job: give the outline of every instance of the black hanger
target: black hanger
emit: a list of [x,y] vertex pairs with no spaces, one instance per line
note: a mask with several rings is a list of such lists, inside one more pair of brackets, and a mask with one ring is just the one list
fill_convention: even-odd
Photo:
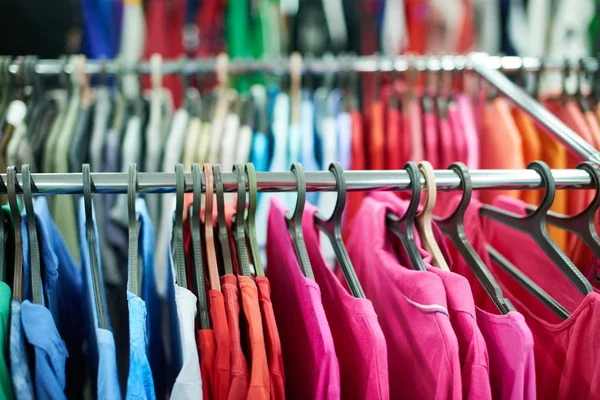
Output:
[[100,272],[100,266],[96,249],[97,245],[93,215],[92,193],[94,186],[91,176],[90,168],[89,164],[82,164],[84,204],[85,210],[86,238],[88,247],[91,266],[91,272],[95,303],[98,316],[98,327],[101,329],[109,329],[103,298],[103,289]]
[[409,258],[413,268],[416,270],[425,271],[426,267],[423,259],[417,247],[414,232],[414,223],[420,200],[421,194],[421,185],[420,181],[421,175],[417,166],[414,162],[407,162],[404,167],[409,176],[412,191],[409,205],[404,215],[400,218],[390,211],[386,212],[386,224],[389,230],[399,238]]
[[250,264],[247,250],[245,234],[245,223],[246,201],[246,178],[243,165],[239,164],[235,164],[232,171],[236,174],[237,190],[237,200],[236,213],[233,221],[234,235],[236,246],[236,251],[241,274],[244,276],[251,276]]
[[212,169],[216,195],[217,211],[217,224],[219,240],[221,250],[224,269],[224,274],[233,274],[233,270],[231,256],[231,248],[230,250],[228,231],[226,221],[224,202],[224,187],[222,179],[220,165],[216,164],[212,165]]
[[567,87],[566,82],[571,73],[571,68],[570,63],[568,58],[564,58],[563,68],[564,68],[561,81],[561,100],[565,103],[568,101],[570,96],[567,90]]
[[128,232],[129,244],[128,249],[129,261],[128,274],[129,286],[128,290],[140,297],[141,289],[139,276],[141,276],[141,272],[139,269],[138,259],[139,247],[139,224],[136,209],[136,200],[138,184],[137,175],[137,168],[136,164],[131,164],[129,167],[128,192]]
[[346,200],[346,191],[344,173],[340,164],[336,162],[330,164],[329,170],[332,172],[336,181],[337,198],[334,210],[330,217],[326,219],[317,212],[314,216],[314,220],[317,227],[326,234],[331,243],[336,255],[337,260],[343,273],[349,288],[353,296],[357,298],[366,298],[363,290],[352,264],[342,239],[341,222]]
[[531,214],[523,217],[489,205],[482,205],[480,212],[481,215],[523,232],[530,236],[578,289],[581,293],[585,295],[593,291],[592,286],[572,262],[558,247],[551,239],[547,231],[546,222],[546,214],[551,206],[555,196],[556,186],[550,168],[543,162],[539,161],[535,161],[529,164],[527,168],[535,170],[541,177],[546,190],[544,197],[539,207]]
[[[0,281],[6,282],[6,267],[7,251],[6,253],[7,231],[5,225],[4,211],[0,207]],[[8,191],[4,181],[0,175],[0,193],[7,193]]]
[[590,106],[587,98],[584,94],[582,90],[582,86],[583,84],[582,79],[583,77],[587,78],[588,72],[586,63],[582,57],[579,61],[579,70],[577,74],[577,88],[575,93],[575,97],[579,104],[580,108],[584,113],[590,111]]
[[314,276],[306,248],[303,235],[302,224],[303,212],[306,199],[306,181],[303,166],[299,163],[293,163],[291,169],[296,179],[298,197],[293,213],[286,213],[286,220],[288,231],[291,235],[296,254],[299,264],[304,276],[314,281]]
[[541,97],[540,96],[541,85],[540,85],[542,77],[544,72],[545,66],[543,58],[540,58],[539,64],[540,62],[539,68],[536,73],[535,71],[534,79],[534,83],[531,92],[533,97],[539,101],[540,101]]
[[33,205],[32,190],[32,181],[30,175],[30,168],[28,164],[24,164],[22,167],[23,196],[26,213],[29,243],[29,253],[31,269],[32,299],[34,304],[42,304],[42,289],[41,266],[39,243],[37,233],[37,224]]
[[7,192],[14,228],[15,245],[14,252],[13,275],[13,285],[12,289],[14,298],[20,302],[23,301],[23,246],[21,226],[21,214],[17,198],[17,188],[18,184],[16,174],[16,168],[10,165],[7,169]]
[[201,207],[202,177],[200,170],[200,165],[197,163],[192,163],[193,197],[192,214],[189,220],[191,232],[192,244],[192,250],[194,266],[194,274],[198,304],[197,320],[201,329],[210,329],[211,325],[210,320],[206,292],[204,274],[201,237],[200,211]]
[[182,163],[175,164],[176,188],[176,204],[174,230],[173,234],[174,238],[175,258],[178,285],[187,289],[187,283],[183,237],[183,215],[185,186],[185,178]]
[[499,266],[532,294],[540,301],[563,320],[567,319],[571,314],[552,297],[524,274],[498,251],[489,244],[486,247],[492,261]]
[[496,306],[502,314],[506,314],[511,311],[515,310],[510,300],[505,298],[499,285],[487,267],[467,239],[464,227],[464,215],[469,205],[472,194],[472,188],[470,174],[466,166],[463,163],[457,162],[450,165],[449,169],[453,170],[460,178],[461,188],[463,192],[459,205],[450,216],[444,219],[435,218],[436,222],[442,231],[452,242],[475,275]]
[[248,182],[248,187],[249,197],[248,208],[245,226],[247,236],[249,241],[251,254],[256,275],[261,276],[265,275],[260,253],[258,242],[256,236],[255,218],[258,194],[257,193],[257,179],[253,163],[245,163],[245,170]]
[[[546,215],[546,223],[570,232],[578,236],[594,253],[598,257],[600,257],[600,238],[596,230],[594,221],[596,213],[600,207],[600,167],[593,163],[589,162],[581,162],[576,169],[582,169],[590,174],[592,183],[596,191],[593,199],[587,207],[581,212],[574,216],[565,216],[549,210]],[[535,211],[535,206],[528,206],[526,211],[531,212]],[[600,282],[600,277],[596,275],[596,280]]]

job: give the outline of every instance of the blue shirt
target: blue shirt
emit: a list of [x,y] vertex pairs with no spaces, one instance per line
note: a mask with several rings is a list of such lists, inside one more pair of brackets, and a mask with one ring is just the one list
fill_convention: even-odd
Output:
[[57,330],[50,310],[42,305],[32,303],[26,299],[21,306],[21,319],[23,330],[28,341],[33,346],[35,363],[35,383],[37,399],[66,399],[64,391],[66,383],[66,375],[65,370],[68,354],[66,346]]
[[[317,161],[315,144],[314,113],[314,108],[311,96],[309,92],[305,90],[302,91],[301,114],[302,144],[302,157],[301,161],[306,171],[320,171],[321,169]],[[306,195],[307,201],[313,204],[317,204],[319,193],[317,192],[308,192]]]
[[[92,384],[98,399],[121,399],[121,395],[117,369],[115,343],[112,331],[105,329],[100,329],[98,325],[98,312],[95,301],[92,276],[90,254],[86,234],[86,222],[84,200],[82,196],[79,202],[78,212],[79,216],[79,229],[80,249],[82,264],[83,301],[87,342],[87,352]],[[102,296],[102,305],[106,308],[101,262],[97,240],[97,232],[94,215],[93,217],[96,236],[95,252],[99,263],[99,273]],[[106,315],[108,320],[108,311]]]
[[33,383],[28,362],[28,355],[26,349],[26,345],[25,338],[21,322],[21,303],[13,299],[11,302],[11,312],[10,335],[9,347],[10,363],[10,371],[14,394],[16,399],[34,399]]
[[[57,330],[60,336],[64,340],[69,357],[66,363],[66,389],[63,382],[63,390],[68,398],[82,398],[85,379],[85,358],[82,346],[84,338],[84,320],[82,302],[82,285],[81,274],[72,257],[65,242],[52,219],[46,197],[39,197],[34,202],[34,210],[37,223],[38,241],[42,264],[43,284],[43,303],[51,312],[53,326],[47,329]],[[23,261],[24,275],[24,288],[25,298],[31,300],[31,270],[29,257],[25,256]],[[22,216],[23,252],[28,255],[30,246],[26,221],[26,212]]]
[[[155,390],[151,367],[147,355],[149,340],[147,332],[147,313],[145,301],[129,291],[127,297],[129,313],[129,345],[130,349],[129,370],[126,397],[128,399],[156,399]],[[140,232],[139,243],[141,242],[141,260],[143,270],[147,269],[153,272],[153,239],[152,226],[148,218],[144,218]],[[136,199],[136,212],[148,216],[146,205],[144,199]],[[142,276],[142,284],[147,282]]]
[[[167,289],[165,298],[159,295],[154,268],[154,237],[152,221],[144,200],[138,199],[135,204],[141,226],[140,231],[140,240],[143,270],[142,275],[142,298],[145,302],[147,309],[147,332],[149,337],[148,358],[153,375],[156,398],[163,399],[171,390],[182,365],[181,345],[172,269],[169,263],[166,273],[167,278]],[[170,250],[168,251],[169,258],[164,262],[170,262]]]

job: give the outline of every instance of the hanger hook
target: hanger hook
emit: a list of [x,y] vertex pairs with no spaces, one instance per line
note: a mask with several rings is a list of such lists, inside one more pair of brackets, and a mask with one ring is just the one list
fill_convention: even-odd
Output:
[[424,176],[425,180],[425,184],[427,188],[427,191],[425,203],[420,211],[415,215],[419,216],[428,210],[431,210],[435,207],[437,198],[437,187],[435,179],[435,175],[434,170],[431,164],[427,161],[421,161],[418,165],[419,172]]
[[297,199],[294,211],[292,214],[287,216],[290,221],[294,227],[300,227],[301,232],[302,221],[302,217],[306,199],[306,180],[304,170],[302,164],[298,163],[293,163],[291,167],[291,171],[295,176],[296,180],[297,194]]
[[540,85],[542,77],[544,73],[545,65],[544,59],[540,58],[539,62],[540,62],[539,68],[537,72],[535,73],[534,86],[532,90],[533,95],[539,100],[540,98],[540,91],[541,85]]
[[564,60],[564,71],[562,77],[562,83],[561,81],[562,86],[561,86],[563,98],[565,98],[566,99],[569,95],[567,91],[567,86],[566,82],[568,78],[571,74],[571,68],[570,61],[567,57]]
[[93,212],[92,205],[92,193],[95,189],[94,184],[91,178],[91,172],[89,164],[83,164],[82,167],[83,181],[83,185],[84,205],[85,211],[86,221],[92,221]]
[[422,189],[420,180],[421,176],[419,169],[416,163],[412,162],[407,162],[404,167],[404,170],[406,170],[409,176],[411,188],[411,196],[409,204],[407,209],[403,216],[399,220],[413,219],[418,211]]
[[590,176],[595,189],[594,198],[586,208],[581,214],[586,214],[590,213],[595,216],[595,211],[600,208],[600,168],[597,164],[587,161],[578,164],[576,168],[579,169],[585,170]]
[[22,301],[23,299],[23,256],[22,247],[23,245],[21,229],[18,228],[21,226],[21,215],[17,198],[17,191],[19,186],[17,178],[15,166],[9,166],[7,169],[7,191],[11,214],[15,227],[14,231],[15,241],[15,253],[13,271],[13,295],[17,300]]
[[545,187],[545,192],[539,207],[526,218],[530,218],[545,217],[545,215],[552,205],[555,197],[556,189],[556,185],[550,168],[544,161],[534,161],[528,164],[527,169],[535,170],[541,177],[543,186]]
[[175,258],[177,274],[177,283],[178,285],[187,289],[187,281],[185,261],[185,255],[183,241],[183,216],[184,208],[185,186],[185,179],[183,166],[180,162],[175,165],[176,189],[176,204],[175,217],[174,232]]
[[246,175],[242,164],[236,163],[232,169],[236,176],[237,188],[237,202],[235,224],[235,236],[237,244],[237,253],[239,266],[243,276],[251,276],[250,265],[246,244],[245,231],[246,194]]
[[32,187],[33,183],[30,174],[30,167],[27,163],[22,166],[22,184],[23,197],[26,213],[26,220],[28,229],[29,243],[29,254],[24,256],[29,256],[30,261],[31,285],[32,301],[36,304],[43,304],[42,293],[41,262],[38,242],[36,218],[33,203]]
[[246,221],[247,236],[249,237],[250,247],[252,257],[255,270],[257,276],[264,276],[264,269],[262,263],[258,242],[256,236],[255,217],[257,204],[258,194],[256,172],[252,163],[245,163],[245,171],[248,182],[248,187],[249,197]]
[[337,197],[335,206],[333,212],[327,221],[328,222],[337,221],[341,221],[345,206],[346,202],[346,187],[345,182],[344,171],[340,163],[334,162],[329,165],[329,170],[334,176],[336,183]]
[[459,205],[457,207],[447,219],[448,220],[453,219],[457,219],[462,221],[470,203],[472,195],[472,183],[469,169],[467,167],[464,163],[458,162],[450,164],[449,168],[453,171],[459,176],[462,193]]
[[135,224],[137,220],[136,213],[136,209],[135,205],[136,201],[138,186],[139,188],[137,173],[137,165],[134,163],[129,166],[128,177],[128,208],[129,224],[131,225]]

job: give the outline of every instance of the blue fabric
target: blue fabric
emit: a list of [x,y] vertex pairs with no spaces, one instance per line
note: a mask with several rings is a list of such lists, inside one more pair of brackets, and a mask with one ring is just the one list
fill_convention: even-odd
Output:
[[[165,299],[160,296],[158,291],[154,269],[154,237],[152,221],[145,203],[142,199],[137,199],[136,208],[141,226],[140,235],[141,252],[143,269],[142,290],[142,298],[145,302],[147,309],[147,332],[149,337],[148,358],[154,379],[154,385],[156,398],[164,399],[170,391],[182,366],[182,360],[179,327],[175,299],[173,275],[171,267],[167,268],[167,291]],[[169,328],[165,334],[165,325]]]
[[85,54],[90,58],[113,58],[117,55],[118,49],[117,24],[120,29],[120,20],[116,21],[114,17],[115,13],[113,9],[112,0],[85,0],[81,2],[84,22],[84,34],[83,43]]
[[[311,94],[306,90],[302,90],[301,115],[301,119],[302,141],[303,145],[301,161],[306,171],[318,171],[321,169],[316,158],[314,120],[314,109]],[[308,192],[306,195],[307,201],[313,204],[318,204],[319,192]]]
[[[79,202],[78,212],[79,216],[79,229],[80,249],[82,264],[82,276],[84,299],[85,328],[87,340],[87,353],[93,389],[98,399],[120,399],[121,395],[117,370],[115,344],[112,331],[98,328],[98,311],[95,304],[90,255],[86,234],[86,223],[84,200],[82,196]],[[97,232],[94,214],[93,221],[96,234],[95,252],[100,265],[98,271],[102,293],[103,308],[107,309],[103,283],[101,262],[97,239]],[[108,321],[108,312],[106,316]]]
[[13,299],[11,302],[11,312],[10,335],[9,345],[10,365],[10,371],[14,394],[16,399],[34,399],[33,383],[31,375],[24,333],[21,322],[21,303]]
[[[66,395],[70,398],[79,398],[83,396],[83,389],[85,381],[85,371],[84,367],[85,359],[82,346],[84,340],[81,275],[71,255],[65,242],[52,219],[46,198],[40,197],[34,201],[34,209],[37,225],[38,241],[42,269],[43,295],[43,303],[49,310],[53,318],[53,323],[64,341],[70,356],[66,364],[68,380],[66,386]],[[27,214],[23,211],[22,216],[24,291],[25,299],[32,300],[31,275],[31,270],[29,253],[30,247],[27,224]]]
[[21,306],[21,319],[23,330],[28,341],[34,347],[36,399],[66,399],[65,393],[66,377],[65,369],[68,351],[56,327],[50,310],[39,304],[34,304],[25,299]]
[[129,312],[130,342],[130,365],[128,378],[126,399],[135,400],[155,399],[154,383],[151,368],[147,356],[148,336],[146,330],[146,306],[143,300],[139,297],[128,291],[127,295]]

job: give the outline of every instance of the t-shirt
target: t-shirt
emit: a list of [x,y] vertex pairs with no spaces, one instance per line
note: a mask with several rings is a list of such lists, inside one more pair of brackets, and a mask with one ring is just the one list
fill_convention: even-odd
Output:
[[[10,287],[4,282],[0,282],[0,354],[0,397],[11,400],[13,398],[13,390],[12,390],[10,373],[8,368],[9,358],[9,354],[7,354],[9,340],[10,324],[10,307],[12,295]],[[1,214],[0,218],[4,218]]]
[[213,372],[213,382],[212,387],[214,398],[227,398],[231,384],[231,342],[224,297],[222,292],[215,290],[209,290],[210,313],[213,325],[216,346],[215,355],[215,360]]
[[212,386],[214,378],[214,365],[216,349],[216,344],[213,329],[203,329],[196,332],[196,337],[198,352],[200,360],[200,364],[203,398],[211,400],[213,391]]
[[221,279],[221,288],[225,302],[225,306],[228,324],[231,353],[231,383],[228,395],[232,398],[245,398],[248,392],[249,378],[249,367],[241,347],[240,326],[240,317],[239,294],[236,277],[232,274],[226,274]]
[[327,399],[340,399],[340,373],[333,340],[321,300],[320,288],[315,282],[303,276],[297,260],[292,241],[287,230],[285,216],[286,209],[278,199],[274,198],[271,201],[268,223],[267,256],[268,263],[267,276],[272,285],[272,299],[275,316],[280,334],[286,377],[286,397],[304,399],[312,398]]
[[249,343],[250,377],[250,384],[248,390],[248,398],[255,399],[269,399],[271,396],[269,372],[263,327],[256,283],[250,278],[246,276],[238,276],[238,280],[243,311],[245,316],[246,324],[244,324],[245,334]]
[[303,216],[303,231],[308,253],[315,278],[321,289],[322,302],[333,337],[340,368],[341,398],[389,399],[387,347],[384,335],[378,322],[376,314],[370,301],[366,299],[352,297],[340,283],[326,263],[320,250],[319,237],[320,233],[314,221],[314,216],[318,209],[307,203]]
[[202,391],[202,381],[200,369],[200,364],[196,344],[196,339],[194,333],[194,329],[196,313],[196,304],[197,298],[192,292],[178,285],[175,288],[177,309],[180,327],[180,339],[182,344],[183,364],[173,387],[170,398],[176,400],[197,398]]
[[347,245],[349,255],[367,298],[371,300],[387,342],[390,398],[462,398],[461,376],[458,343],[450,321],[444,286],[440,278],[431,272],[412,270],[405,254],[396,255],[395,249],[402,246],[392,246],[386,228],[386,211],[396,211],[394,195],[390,193],[373,193],[366,198],[352,224],[350,238]]
[[285,377],[281,343],[271,300],[271,290],[270,283],[267,277],[263,276],[256,276],[255,281],[257,286],[261,313],[265,336],[265,344],[269,366],[269,374],[271,394],[271,399],[285,399]]

